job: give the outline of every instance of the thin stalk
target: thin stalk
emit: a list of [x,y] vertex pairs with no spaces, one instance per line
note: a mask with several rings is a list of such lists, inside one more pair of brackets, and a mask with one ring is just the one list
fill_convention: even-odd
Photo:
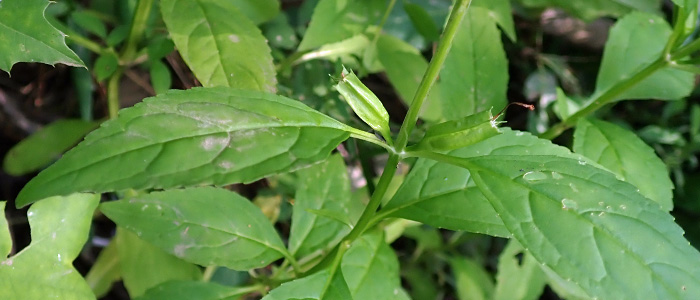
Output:
[[135,9],[135,13],[132,22],[130,31],[125,48],[124,49],[121,56],[122,60],[129,61],[136,55],[138,44],[142,38],[151,9],[153,6],[153,0],[139,0]]
[[114,120],[117,116],[119,108],[119,85],[120,81],[123,71],[121,67],[115,71],[109,79],[107,85],[107,98],[109,118]]
[[205,282],[209,282],[218,268],[217,266],[209,266],[207,267],[206,267],[203,273],[202,278],[201,280]]
[[376,32],[368,48],[369,49],[374,49],[379,37],[381,34],[382,29],[388,19],[389,16],[395,5],[396,1],[397,0],[390,0],[386,10],[379,24],[378,25]]
[[[343,245],[350,245],[365,232],[373,223],[374,217],[389,186],[396,172],[400,159],[407,142],[410,131],[414,128],[420,109],[437,77],[451,46],[460,24],[472,0],[457,0],[452,8],[448,22],[440,40],[438,48],[430,63],[416,94],[402,125],[395,148],[390,150],[390,155],[370,200],[356,224],[347,236],[318,264],[310,270],[306,274],[320,270],[338,259],[342,254],[339,248]],[[367,133],[357,130],[365,138]]]
[[354,138],[366,141],[384,148],[390,152],[391,153],[395,153],[393,148],[386,143],[370,133],[364,131],[358,130],[352,130],[350,136]]
[[683,58],[689,55],[698,50],[700,50],[700,38],[694,40],[688,44],[682,47],[673,53],[671,55],[670,59],[673,60],[678,60]]
[[685,27],[685,20],[686,16],[685,9],[680,9],[674,5],[676,17],[673,31],[667,42],[663,52],[663,56],[669,56],[671,52],[676,45],[676,43],[681,36]]
[[331,267],[329,269],[329,275],[322,290],[323,292],[320,299],[324,299],[324,297],[329,288],[332,283],[335,273],[341,271],[340,268],[343,256],[345,252],[349,249],[351,245],[349,241],[342,241],[340,245],[339,249]]
[[580,118],[585,117],[603,106],[615,101],[617,97],[654,73],[669,64],[665,57],[661,57],[654,62],[632,76],[619,82],[611,88],[600,94],[590,102],[588,105],[566,119],[553,126],[539,136],[541,138],[550,139],[550,140],[555,138],[568,129],[575,125]]
[[451,47],[452,43],[463,18],[472,0],[457,0],[452,9],[448,22],[440,40],[436,51],[421,81],[403,122],[396,141],[395,147],[398,153],[403,151],[407,144],[409,135],[413,129],[418,118],[418,114],[420,110],[439,74],[443,64]]

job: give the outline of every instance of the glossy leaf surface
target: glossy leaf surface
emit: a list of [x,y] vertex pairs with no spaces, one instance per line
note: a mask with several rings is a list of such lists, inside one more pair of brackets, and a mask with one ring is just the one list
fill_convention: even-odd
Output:
[[[468,170],[455,166],[426,159],[419,159],[395,195],[382,211],[390,216],[410,219],[437,227],[485,234],[509,238],[510,234],[492,206],[475,185]],[[553,145],[550,141],[539,139],[526,132],[513,131],[507,128],[502,128],[503,133],[477,144],[450,152],[449,154],[458,157],[473,157],[491,155],[517,155],[523,153],[537,153],[569,157],[573,156],[568,149]]]
[[655,154],[654,150],[633,133],[621,127],[604,121],[592,119],[581,119],[577,124],[574,136],[574,151],[587,157],[597,162],[621,177],[621,179],[636,186],[641,194],[658,203],[665,210],[670,211],[673,207],[673,184],[668,174],[666,164]]
[[442,111],[445,118],[449,120],[461,118],[485,110],[500,111],[506,104],[506,94],[508,79],[508,66],[498,30],[494,20],[489,17],[489,11],[481,7],[471,7],[461,24],[440,74],[441,99]]
[[87,240],[93,213],[99,202],[99,197],[95,195],[83,194],[75,194],[65,197],[51,197],[31,207],[27,213],[31,230],[32,240],[31,244],[15,255],[9,258],[1,257],[0,266],[0,299],[25,299],[29,300],[38,299],[95,299],[92,291],[80,274],[73,266],[73,261],[79,254],[83,246]]
[[76,144],[89,132],[98,126],[96,123],[79,120],[60,120],[50,124],[36,132],[16,145],[8,151],[4,159],[3,168],[9,174],[17,176],[25,174],[39,169],[49,164],[60,157],[61,154],[69,149]]
[[293,209],[291,230],[289,240],[289,250],[292,255],[300,258],[318,250],[326,250],[328,246],[333,246],[350,231],[350,227],[343,222],[315,213],[309,210],[322,210],[332,212],[344,216],[352,225],[356,222],[362,208],[362,203],[352,200],[350,192],[350,184],[343,158],[339,155],[334,155],[324,162],[296,172],[299,177]]
[[562,278],[575,283],[593,298],[693,299],[700,296],[700,253],[685,240],[681,229],[667,212],[661,210],[657,204],[639,194],[634,186],[616,179],[614,175],[580,160],[548,155],[492,155],[461,160],[458,164],[469,168],[478,186],[494,207],[513,236],[541,263],[550,268]]
[[314,10],[311,21],[299,46],[298,51],[310,50],[325,44],[336,42],[349,38],[359,33],[364,32],[367,26],[375,24],[380,18],[382,12],[386,5],[385,1],[365,0],[352,1],[336,0],[320,0]]
[[234,287],[226,286],[211,282],[197,281],[191,281],[173,280],[158,285],[147,290],[145,294],[135,299],[138,300],[185,300],[189,299],[208,300],[237,300],[250,291],[239,287]]
[[104,123],[81,143],[28,183],[18,197],[17,205],[21,206],[48,196],[79,191],[107,192],[122,189],[167,188],[205,184],[222,185],[240,182],[249,182],[270,175],[300,168],[324,159],[338,144],[349,136],[348,127],[294,100],[264,93],[223,88],[197,88],[185,91],[173,91],[145,100],[133,107],[122,110],[118,118]]
[[[609,37],[605,47],[603,57],[597,79],[595,94],[604,92],[620,81],[630,77],[650,64],[661,55],[666,41],[671,34],[671,28],[662,17],[636,12],[628,15],[621,19],[611,28]],[[633,99],[646,99],[675,100],[687,96],[694,86],[694,75],[688,72],[666,67],[654,73],[617,97],[616,100]]]
[[4,41],[0,45],[0,69],[9,72],[13,65],[18,62],[40,62],[52,65],[59,63],[79,67],[84,67],[84,62],[66,45],[64,35],[49,23],[43,15],[50,2],[43,0],[3,0],[0,4],[0,41]]
[[207,187],[157,192],[128,199],[104,203],[100,208],[102,212],[120,226],[138,234],[141,238],[167,252],[185,260],[204,266],[223,266],[236,270],[245,270],[262,267],[283,256],[286,251],[284,245],[265,215],[251,202],[235,193],[222,189]]
[[184,261],[170,254],[139,238],[136,234],[122,228],[118,227],[116,236],[112,242],[117,244],[117,252],[118,252],[123,283],[128,292],[130,297],[133,298],[143,295],[147,290],[160,284],[166,282],[173,280],[200,280],[201,276],[201,272],[199,267],[195,265]]
[[276,91],[276,74],[268,46],[265,38],[255,24],[239,11],[231,1],[219,0],[163,0],[161,4],[162,15],[169,32],[182,57],[204,87],[221,86],[272,92]]

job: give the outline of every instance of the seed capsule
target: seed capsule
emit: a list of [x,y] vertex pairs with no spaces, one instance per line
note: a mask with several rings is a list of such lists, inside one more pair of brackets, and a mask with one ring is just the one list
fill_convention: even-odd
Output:
[[389,125],[389,115],[379,99],[366,87],[352,71],[348,72],[344,67],[341,75],[341,79],[335,87],[358,116],[373,129],[381,133],[387,142],[391,140]]

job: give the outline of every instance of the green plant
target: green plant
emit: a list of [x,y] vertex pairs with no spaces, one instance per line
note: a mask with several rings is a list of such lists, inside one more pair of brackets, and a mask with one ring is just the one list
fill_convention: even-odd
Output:
[[[635,8],[614,2],[520,1],[528,7],[558,5],[587,20],[604,14],[620,17],[610,32],[592,95],[582,101],[559,90],[554,105],[537,108],[546,115],[549,108],[560,120],[537,135],[502,127],[489,111],[506,108],[507,62],[497,25],[514,41],[515,33],[509,1],[455,0],[441,34],[426,7],[412,2],[319,0],[306,2],[300,10],[314,8],[309,25],[294,53],[293,29],[280,11],[278,1],[161,0],[157,11],[152,0],[138,0],[128,27],[117,23],[109,35],[97,29],[100,44],[53,20],[74,42],[99,56],[92,71],[98,80],[105,80],[110,119],[85,137],[83,141],[33,178],[14,200],[17,207],[28,205],[33,244],[0,264],[0,295],[4,298],[92,298],[103,295],[120,276],[131,297],[143,299],[224,299],[263,295],[263,299],[409,299],[401,284],[398,260],[389,243],[402,234],[417,241],[419,251],[436,251],[438,264],[449,265],[458,298],[536,299],[547,284],[563,297],[606,299],[696,299],[700,297],[700,253],[689,243],[669,212],[673,209],[673,185],[663,161],[632,131],[592,116],[611,103],[632,99],[674,100],[688,96],[693,89],[700,38],[696,37],[697,1],[674,1],[673,26],[657,15],[658,1],[640,1]],[[85,66],[65,44],[62,35],[40,15],[48,3],[41,0],[1,0],[0,24],[13,29],[0,31],[4,56],[0,69],[9,70],[17,60]],[[116,235],[84,279],[70,265],[84,243],[95,208],[117,224]],[[399,129],[391,130],[385,107],[355,75],[344,70],[343,64],[362,76],[383,71],[409,109]],[[125,71],[138,65],[148,68],[158,95],[118,112],[118,84]],[[457,246],[465,240],[481,241],[467,232],[510,239],[500,256],[496,285],[477,257],[466,257]],[[418,44],[440,38],[429,64],[417,48],[382,31],[399,4],[405,20],[411,20],[422,37]],[[164,58],[174,46],[203,87],[166,91],[172,83],[160,84]],[[366,165],[378,151],[387,155],[377,183],[363,164],[368,189],[351,190],[344,158],[332,152],[338,147]],[[410,263],[405,275],[414,298],[435,298],[431,278],[420,277],[424,266]],[[268,177],[270,194],[258,193],[254,203],[221,186],[254,182]],[[285,207],[280,195],[294,196],[289,233],[285,242],[273,225]],[[214,275],[227,270],[248,271],[252,277],[228,286],[212,282]],[[572,151],[549,141],[574,127]],[[696,152],[699,122],[696,117],[684,159]],[[437,231],[405,220],[458,231],[445,243]],[[9,255],[12,243],[2,221],[0,252]],[[333,71],[338,83],[324,79],[300,83],[299,78],[324,76]],[[99,202],[99,193],[113,193],[119,200]],[[412,164],[409,174],[396,173],[402,161]],[[349,105],[328,89],[335,84]],[[257,25],[264,25],[269,46]],[[366,125],[350,114],[350,106]],[[374,128],[382,136],[358,128]],[[25,11],[32,23],[21,22]],[[90,18],[73,14],[69,20]]]

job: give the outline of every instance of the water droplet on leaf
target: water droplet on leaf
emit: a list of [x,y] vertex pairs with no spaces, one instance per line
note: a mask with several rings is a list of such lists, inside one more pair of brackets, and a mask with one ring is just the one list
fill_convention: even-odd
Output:
[[577,209],[578,207],[577,203],[574,200],[565,198],[561,200],[562,205],[562,209],[568,210],[569,209]]
[[564,178],[560,173],[556,172],[552,172],[551,174],[553,179],[562,179]]
[[528,172],[523,175],[523,179],[527,180],[528,181],[537,181],[547,179],[547,175],[544,174],[544,173],[537,171],[530,171],[532,172]]

